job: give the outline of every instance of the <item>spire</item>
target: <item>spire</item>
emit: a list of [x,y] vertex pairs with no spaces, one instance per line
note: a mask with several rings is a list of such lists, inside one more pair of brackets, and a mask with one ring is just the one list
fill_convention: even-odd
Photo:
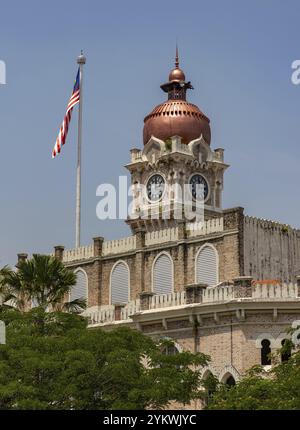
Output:
[[178,45],[176,42],[176,49],[175,64],[175,68],[178,69],[179,69],[179,58],[178,49]]

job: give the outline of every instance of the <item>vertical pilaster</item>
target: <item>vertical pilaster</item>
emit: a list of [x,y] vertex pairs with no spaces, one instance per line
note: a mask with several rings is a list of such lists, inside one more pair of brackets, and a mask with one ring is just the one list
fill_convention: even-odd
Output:
[[243,298],[252,297],[252,284],[253,278],[251,277],[244,276],[242,277],[234,278],[233,280],[234,284],[233,288],[234,292],[234,298]]
[[56,259],[62,262],[63,261],[64,247],[64,246],[59,245],[54,247],[54,255]]
[[102,305],[102,293],[101,289],[102,283],[102,262],[101,258],[103,254],[103,246],[104,238],[100,236],[93,238],[94,248],[94,255],[95,259],[93,265],[93,274],[89,282],[88,306],[98,306]]
[[17,268],[19,264],[20,263],[27,260],[28,256],[28,254],[26,253],[18,253],[17,256],[18,260],[16,266]]
[[145,290],[144,276],[145,266],[144,256],[145,240],[145,235],[146,233],[144,228],[140,228],[135,231],[136,242],[136,246],[135,267],[135,288],[133,292],[131,289],[131,293],[133,296],[129,299],[133,300],[139,297],[139,294]]

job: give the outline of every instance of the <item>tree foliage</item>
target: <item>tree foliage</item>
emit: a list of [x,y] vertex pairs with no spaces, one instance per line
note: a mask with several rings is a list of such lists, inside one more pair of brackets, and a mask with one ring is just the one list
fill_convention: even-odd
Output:
[[161,408],[167,405],[170,399],[185,403],[200,397],[201,373],[202,366],[206,365],[208,359],[205,355],[186,352],[166,356],[163,352],[164,345],[154,342],[151,338],[131,329],[119,328],[109,332],[98,329],[87,329],[85,320],[81,316],[58,312],[46,312],[40,307],[25,313],[2,309],[0,317],[7,325],[7,345],[0,345],[0,409],[143,409],[147,407]]
[[277,357],[273,356],[273,360],[277,360],[277,364],[267,372],[262,366],[256,366],[249,370],[244,378],[233,387],[228,387],[222,384],[218,387],[207,407],[208,409],[261,410],[296,410],[300,409],[300,351],[296,351],[287,361],[278,363],[279,355],[287,357],[294,346],[290,340],[283,345]]

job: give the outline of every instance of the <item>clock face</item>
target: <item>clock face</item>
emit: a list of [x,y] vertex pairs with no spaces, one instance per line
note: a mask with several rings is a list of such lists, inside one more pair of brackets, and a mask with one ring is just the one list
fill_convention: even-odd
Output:
[[190,179],[190,188],[192,195],[193,198],[198,200],[206,200],[208,195],[209,187],[208,189],[208,184],[206,180],[202,175],[198,174],[194,174]]
[[154,174],[156,175],[151,176],[147,183],[147,196],[149,200],[153,202],[158,201],[160,200],[164,192],[165,188],[165,182],[164,178],[160,175],[158,174]]

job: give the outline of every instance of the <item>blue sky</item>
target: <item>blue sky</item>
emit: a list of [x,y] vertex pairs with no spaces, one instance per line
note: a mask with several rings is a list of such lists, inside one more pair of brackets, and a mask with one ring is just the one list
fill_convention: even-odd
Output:
[[275,0],[151,1],[57,1],[45,2],[29,0],[25,2],[12,0],[1,4],[0,16],[0,59],[7,63],[7,86],[0,85],[0,195],[1,201],[0,224],[0,265],[15,264],[17,252],[49,252],[54,245],[62,244],[69,248],[74,246],[75,212],[76,114],[62,156],[52,161],[51,153],[72,87],[76,72],[76,57],[82,47],[86,53],[84,109],[82,240],[84,244],[90,243],[92,237],[102,235],[109,239],[127,235],[129,231],[123,221],[99,221],[96,217],[96,187],[103,182],[117,183],[119,174],[127,174],[123,167],[129,160],[129,148],[142,147],[143,117],[166,97],[158,86],[165,81],[173,64],[176,38],[179,44],[182,67],[195,89],[188,97],[211,118],[212,148],[225,147],[225,159],[231,166],[225,174],[224,207],[243,206],[248,214],[281,221],[300,228],[299,167],[300,87],[291,84],[291,63],[300,57],[299,30],[300,2],[291,0],[284,2]]

